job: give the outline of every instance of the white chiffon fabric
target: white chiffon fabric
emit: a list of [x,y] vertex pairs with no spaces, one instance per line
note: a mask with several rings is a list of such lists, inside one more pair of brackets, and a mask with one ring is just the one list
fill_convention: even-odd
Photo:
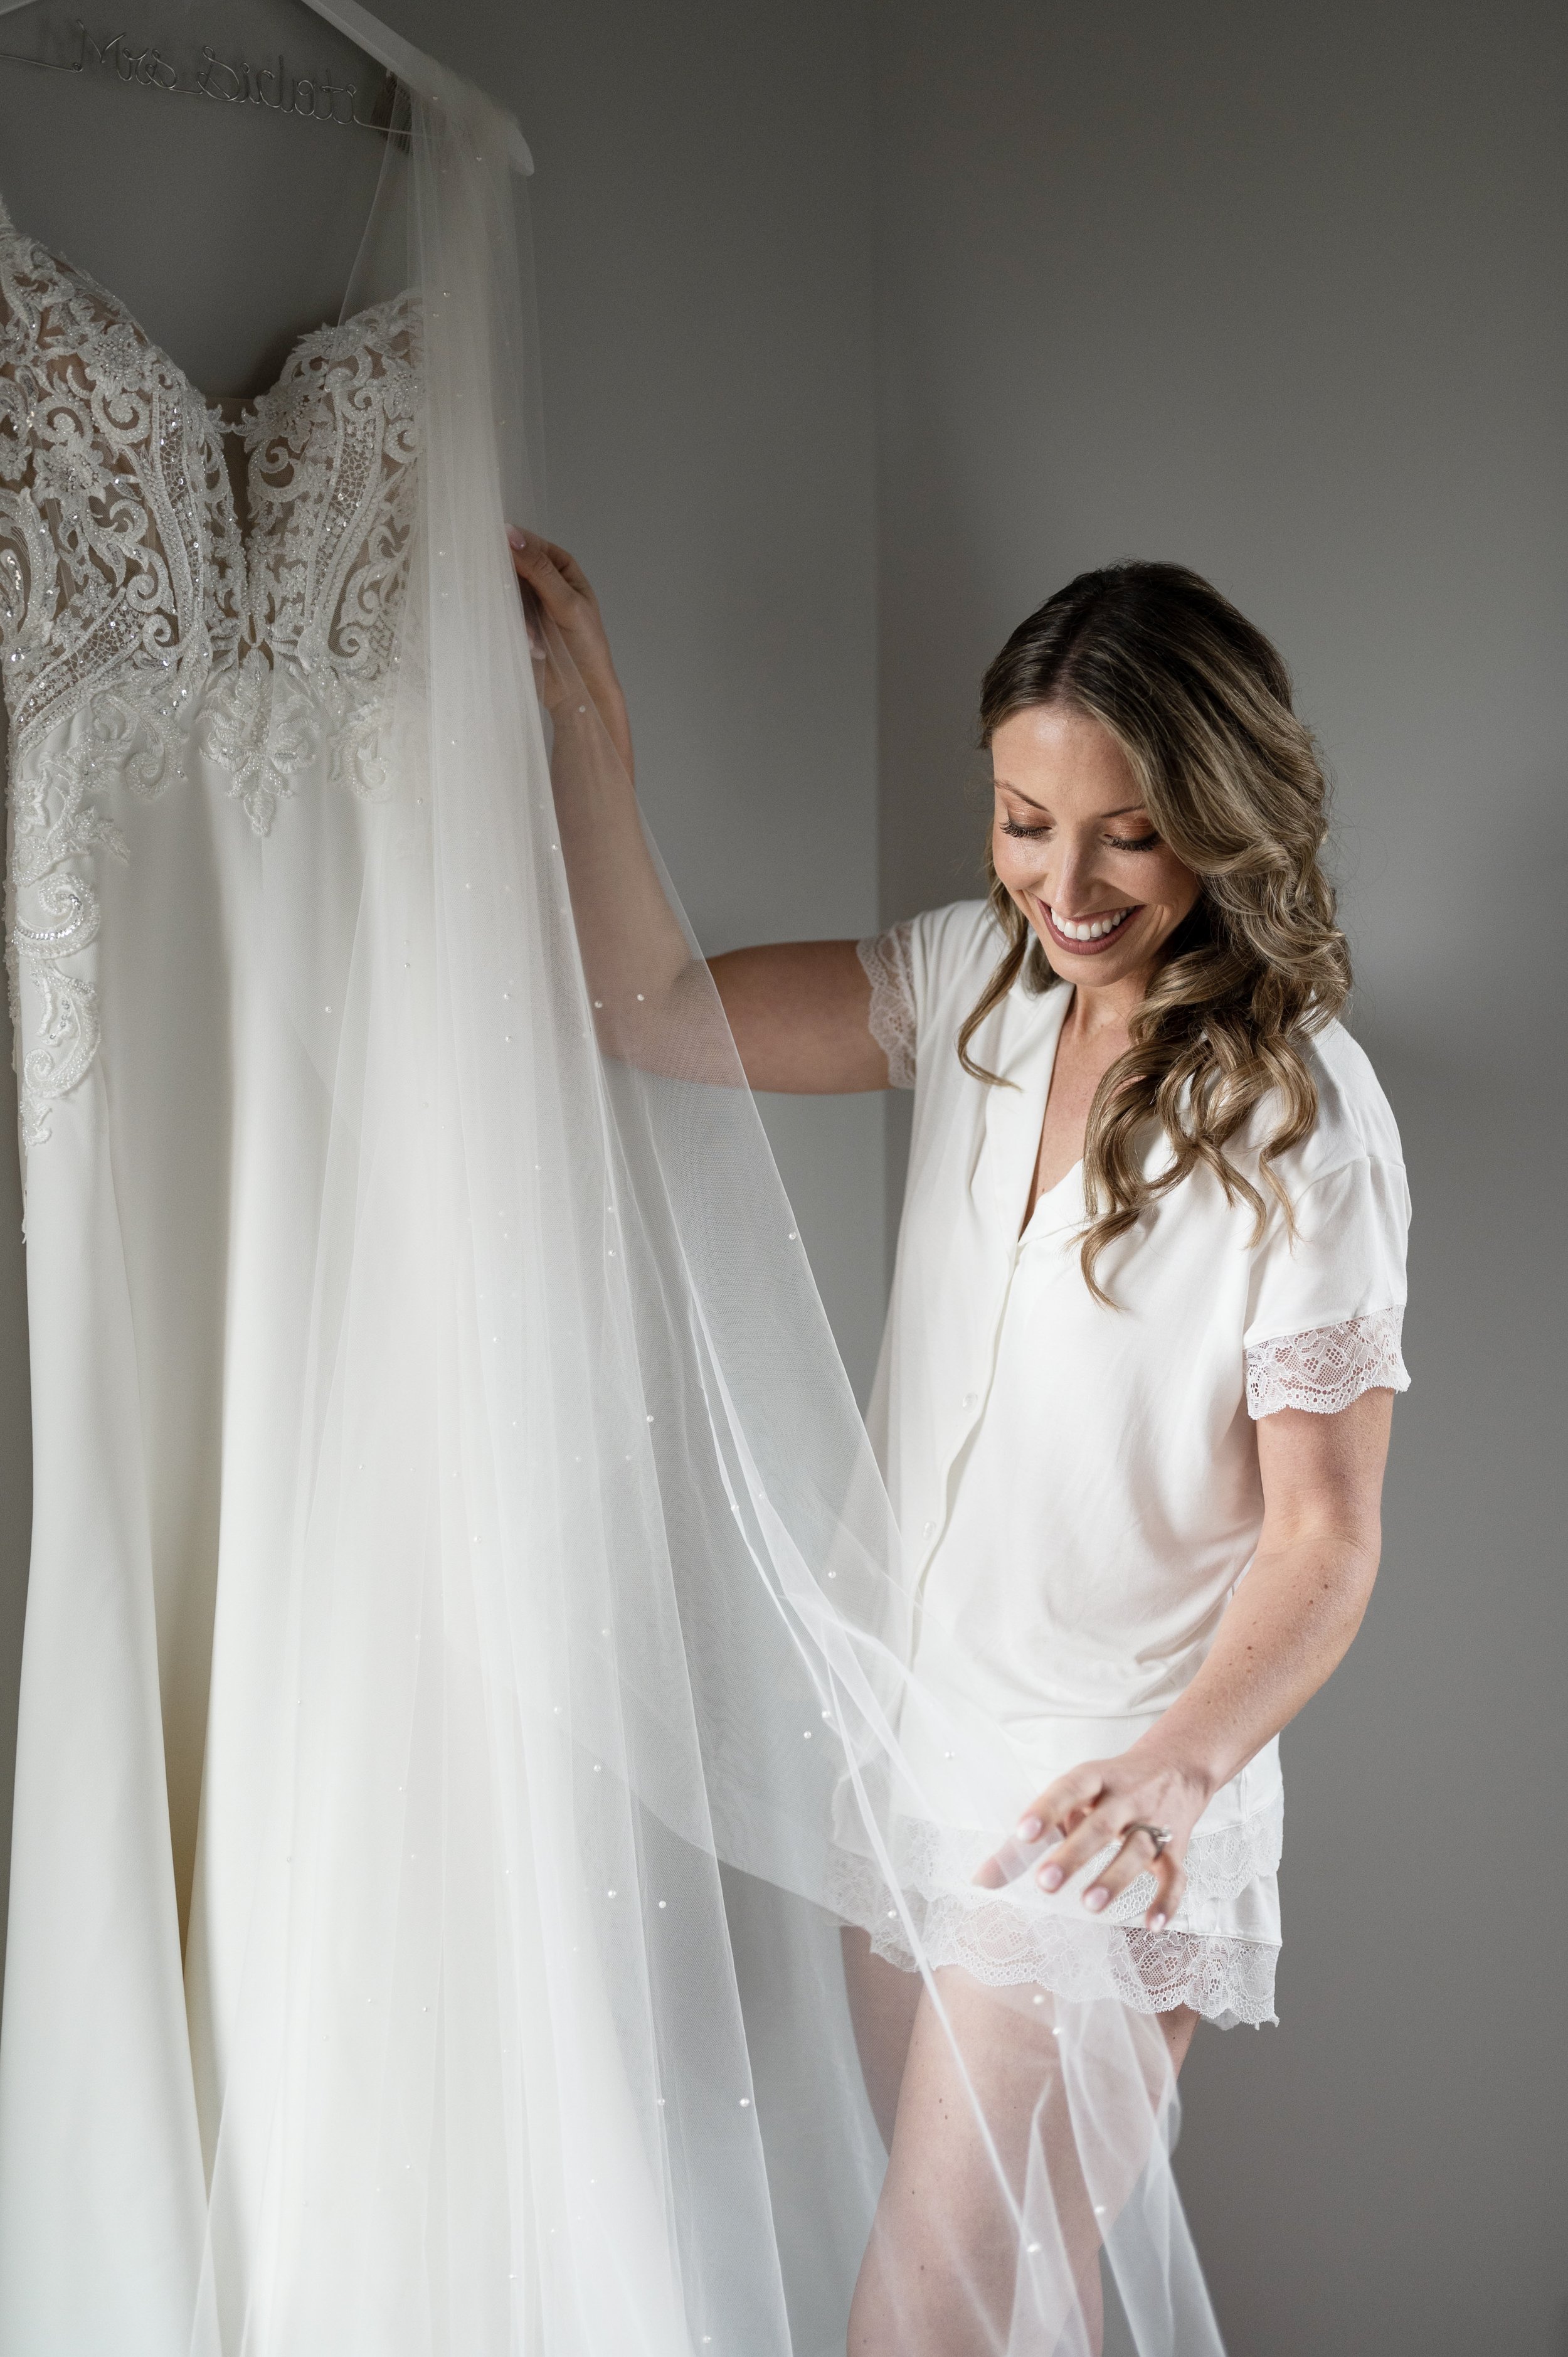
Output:
[[[410,91],[346,318],[302,346],[247,424],[249,522],[233,511],[212,411],[110,295],[9,227],[0,238],[0,633],[11,726],[10,944],[23,1107],[36,1481],[0,2082],[0,2347],[17,2357],[826,2357],[838,2351],[884,2175],[845,2002],[838,1926],[897,1932],[952,2055],[955,2139],[1002,2224],[983,2267],[940,2217],[918,2253],[880,2245],[915,2346],[924,2270],[944,2267],[970,2305],[966,2348],[1088,2357],[1104,2276],[1141,2357],[1208,2357],[1219,2345],[1170,2176],[1175,2091],[1159,2031],[1124,1996],[1103,1932],[1059,1902],[1060,1967],[1028,1992],[945,1967],[908,1837],[1006,1826],[1023,1799],[1005,1745],[956,1726],[908,1674],[897,1530],[712,986],[644,837],[610,741],[557,646],[548,729],[501,527],[532,512],[522,459],[530,354],[518,296],[506,118],[431,64]],[[910,1762],[913,1729],[945,1752],[950,1807]]]

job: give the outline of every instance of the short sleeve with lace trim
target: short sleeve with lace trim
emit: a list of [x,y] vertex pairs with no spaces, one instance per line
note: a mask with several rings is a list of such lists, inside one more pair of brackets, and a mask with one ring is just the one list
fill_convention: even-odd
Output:
[[1348,1407],[1368,1389],[1407,1390],[1410,1379],[1402,1356],[1402,1308],[1395,1308],[1249,1346],[1245,1353],[1247,1398],[1249,1415],[1257,1421],[1289,1406],[1328,1415]]
[[1362,1154],[1317,1179],[1295,1199],[1290,1222],[1274,1212],[1254,1264],[1250,1319],[1244,1339],[1248,1410],[1255,1420],[1291,1406],[1320,1414],[1337,1414],[1369,1388],[1402,1391],[1410,1385],[1401,1350],[1404,1297],[1404,1245],[1410,1209],[1402,1166],[1380,1155]]
[[868,1027],[872,1036],[887,1058],[890,1087],[913,1090],[916,1082],[916,1005],[911,958],[912,924],[908,920],[881,934],[857,942],[857,954],[872,985]]

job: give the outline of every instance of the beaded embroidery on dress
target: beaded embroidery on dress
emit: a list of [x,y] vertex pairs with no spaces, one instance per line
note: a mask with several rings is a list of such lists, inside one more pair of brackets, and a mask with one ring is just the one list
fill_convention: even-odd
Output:
[[80,964],[101,928],[92,858],[128,856],[112,812],[117,792],[147,799],[189,778],[193,759],[215,764],[258,835],[311,768],[363,796],[384,784],[379,745],[413,523],[418,367],[416,317],[403,296],[300,340],[276,383],[242,417],[252,522],[247,546],[224,466],[220,417],[110,293],[15,228],[0,206],[0,653],[10,726],[12,833],[8,963],[14,1024],[24,975],[40,996],[38,1040],[19,1070],[22,1136],[31,1146],[48,1137],[49,1105],[81,1082],[98,1050],[96,988]]

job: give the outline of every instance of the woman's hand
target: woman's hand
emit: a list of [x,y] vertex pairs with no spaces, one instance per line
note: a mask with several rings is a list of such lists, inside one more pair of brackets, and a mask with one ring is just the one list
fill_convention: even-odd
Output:
[[579,689],[585,689],[629,777],[632,766],[629,725],[597,599],[585,574],[569,551],[514,526],[507,531],[511,561],[521,587],[542,702],[557,716]]
[[[1175,1765],[1146,1741],[1112,1759],[1084,1763],[1057,1780],[1030,1804],[1010,1841],[983,1866],[973,1879],[983,1888],[1000,1889],[1032,1867],[1041,1889],[1056,1892],[1107,1849],[1113,1849],[1080,1900],[1089,1913],[1099,1914],[1142,1874],[1153,1872],[1157,1888],[1144,1920],[1150,1929],[1162,1930],[1178,1908],[1186,1889],[1185,1857],[1192,1830],[1211,1795],[1208,1779],[1189,1767]],[[1041,1857],[1042,1842],[1054,1845]],[[1170,1835],[1163,1847],[1157,1835]]]
[[[1379,1510],[1393,1394],[1377,1387],[1331,1415],[1289,1407],[1261,1420],[1256,1430],[1265,1511],[1257,1553],[1225,1610],[1214,1643],[1196,1676],[1155,1727],[1120,1757],[1077,1767],[1038,1795],[1012,1838],[978,1871],[976,1884],[998,1889],[1033,1867],[1043,1889],[1056,1890],[1112,1843],[1116,1852],[1084,1895],[1084,1906],[1098,1914],[1144,1869],[1156,1873],[1156,1894],[1144,1918],[1150,1928],[1163,1928],[1183,1898],[1187,1844],[1208,1799],[1234,1777],[1318,1690],[1342,1657],[1361,1621],[1377,1572],[1380,1538]],[[1138,1826],[1167,1827],[1172,1838],[1156,1863],[1155,1840]]]

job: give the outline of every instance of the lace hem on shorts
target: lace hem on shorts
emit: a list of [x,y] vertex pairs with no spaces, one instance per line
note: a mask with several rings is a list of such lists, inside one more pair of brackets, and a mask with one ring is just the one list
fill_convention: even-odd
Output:
[[865,939],[857,943],[857,953],[873,988],[867,1028],[886,1056],[891,1087],[912,1090],[916,1082],[916,1019],[910,957],[910,923],[906,920],[878,937]]
[[[984,1836],[956,1835],[901,1819],[894,1835],[901,1906],[876,1861],[835,1844],[829,1869],[829,1901],[842,1919],[867,1932],[874,1952],[905,1970],[916,1969],[911,1932],[929,1967],[959,1966],[986,1986],[1036,1985],[1077,2002],[1108,1996],[1141,2013],[1164,2012],[1187,2004],[1220,2027],[1273,2022],[1276,1946],[1273,1941],[1187,1931],[1178,1921],[1156,1933],[1140,1921],[1155,1894],[1152,1876],[1140,1876],[1097,1921],[1041,1893],[1027,1877],[1001,1892],[977,1888],[970,1878],[990,1846]],[[1233,1900],[1254,1879],[1276,1870],[1283,1843],[1283,1801],[1231,1825],[1193,1836],[1187,1855],[1188,1893],[1182,1905]]]
[[1370,1387],[1406,1391],[1410,1379],[1402,1358],[1401,1340],[1403,1311],[1402,1307],[1327,1327],[1270,1339],[1245,1351],[1248,1412],[1255,1421],[1289,1406],[1321,1414],[1337,1414]]

